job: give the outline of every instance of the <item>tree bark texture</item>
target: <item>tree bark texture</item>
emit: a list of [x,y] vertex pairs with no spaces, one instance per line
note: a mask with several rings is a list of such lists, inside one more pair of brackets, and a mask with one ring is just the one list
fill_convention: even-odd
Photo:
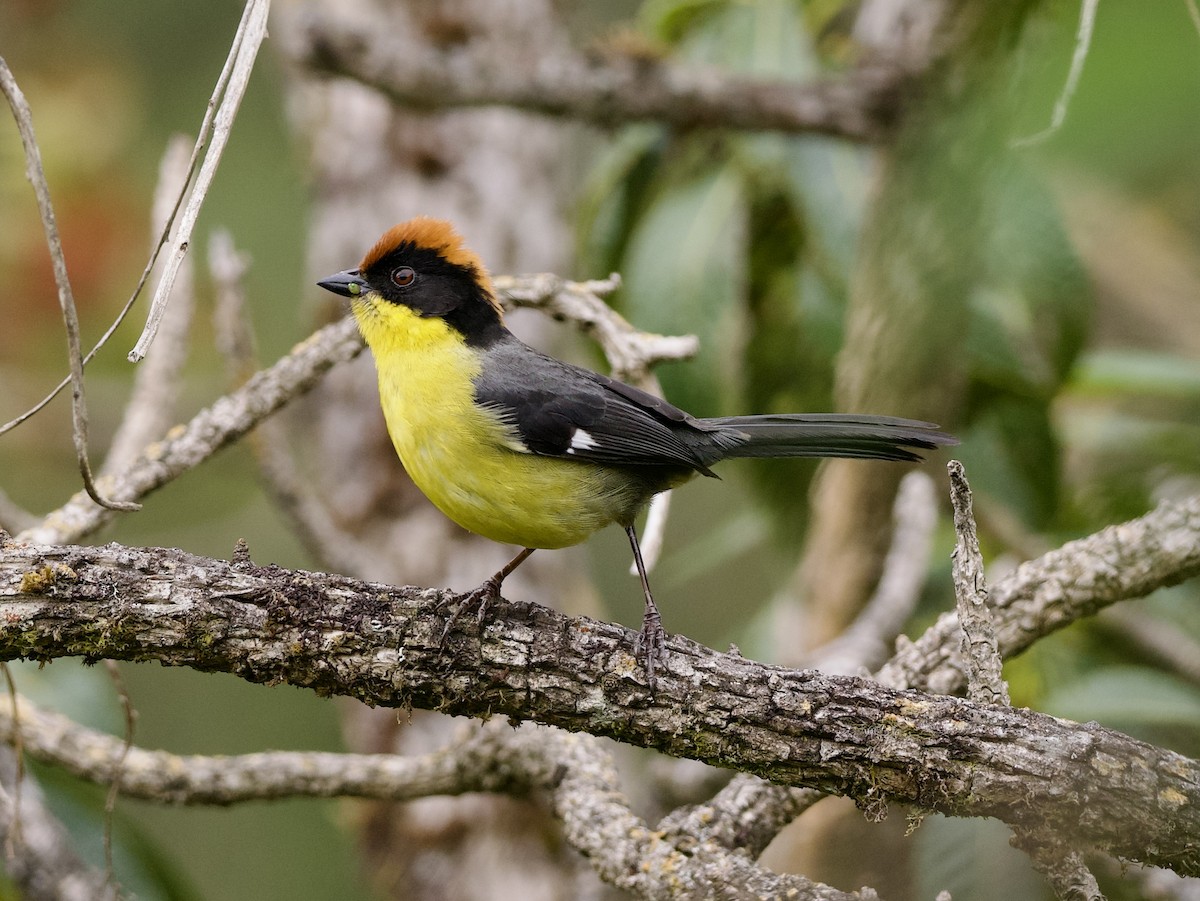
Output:
[[1078,724],[1031,711],[893,689],[872,681],[767,666],[672,637],[656,694],[647,690],[631,632],[615,625],[567,617],[541,605],[503,601],[481,631],[468,616],[441,646],[445,592],[363,583],[344,577],[229,563],[165,549],[9,546],[0,555],[0,657],[149,660],[231,673],[253,682],[286,682],[387,707],[415,707],[478,717],[505,715],[603,736],[759,775],[776,782],[848,795],[869,814],[881,816],[892,801],[951,815],[994,816],[1019,829],[1069,837],[1071,844],[1200,876],[1200,763],[1093,724]]

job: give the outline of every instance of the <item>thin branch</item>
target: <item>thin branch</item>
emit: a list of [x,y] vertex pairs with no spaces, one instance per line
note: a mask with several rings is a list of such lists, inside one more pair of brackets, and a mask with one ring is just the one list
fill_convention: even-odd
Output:
[[[364,346],[352,319],[346,318],[313,334],[271,367],[256,374],[244,387],[223,397],[193,417],[186,426],[173,428],[164,438],[147,446],[142,453],[120,472],[103,477],[102,482],[114,497],[133,499],[143,497],[186,472],[238,438],[295,397],[309,390],[328,369],[357,355]],[[110,520],[111,514],[91,503],[87,497],[77,494],[35,527],[16,535],[18,541],[40,543],[71,541],[92,533]]]
[[617,290],[621,283],[619,275],[614,272],[608,279],[573,282],[550,273],[521,276],[497,276],[493,282],[501,297],[516,306],[536,309],[555,319],[570,321],[600,345],[614,377],[651,391],[654,386],[652,368],[661,362],[690,359],[699,349],[699,341],[694,335],[664,336],[638,330],[601,298]]
[[[188,164],[187,176],[175,200],[169,215],[159,232],[151,253],[135,287],[116,317],[89,352],[83,357],[82,365],[86,366],[105,345],[125,319],[134,306],[158,261],[185,197],[187,187],[196,169],[202,151],[207,144],[211,132],[219,98],[224,95],[231,73],[235,57],[232,46],[206,108]],[[68,375],[40,401],[20,415],[0,426],[0,435],[18,426],[41,410],[52,401],[71,380]]]
[[[448,748],[417,756],[347,754],[312,752],[271,752],[231,756],[184,756],[133,747],[126,755],[121,778],[122,794],[161,803],[229,805],[246,801],[299,797],[351,797],[398,801],[471,792],[544,793],[574,847],[586,854],[609,882],[647,897],[660,897],[673,885],[678,898],[681,885],[702,886],[729,881],[731,870],[743,885],[756,884],[765,896],[834,901],[867,900],[873,893],[843,893],[796,876],[778,876],[720,849],[684,854],[634,815],[622,795],[611,756],[591,738],[528,724],[517,730],[497,720],[471,732]],[[122,742],[21,699],[20,732],[35,757],[97,784],[112,784],[112,762],[122,754]],[[14,736],[13,720],[0,712],[0,735]]]
[[[1144,516],[1066,544],[1034,560],[1028,561],[992,586],[990,596],[999,649],[1005,657],[1014,656],[1040,638],[1119,601],[1143,597],[1155,589],[1173,585],[1200,574],[1200,495],[1180,501],[1166,500]],[[916,641],[905,641],[876,677],[885,684],[944,693],[960,691],[965,684],[957,614],[946,613]]]
[[235,565],[168,549],[8,546],[0,550],[0,657],[150,659],[238,675],[252,681],[283,681],[384,706],[415,707],[471,716],[508,715],[592,733],[797,785],[847,795],[875,809],[893,801],[953,815],[994,816],[1019,829],[1033,824],[1068,839],[1074,848],[1098,850],[1192,875],[1200,873],[1200,848],[1189,838],[1200,831],[1200,763],[1093,724],[1080,725],[1027,710],[894,690],[870,681],[772,667],[705,649],[677,635],[668,639],[669,654],[651,697],[635,652],[636,633],[610,624],[571,618],[539,605],[502,600],[484,625],[462,617],[445,642],[446,593],[391,587],[322,574]]
[[145,328],[128,357],[131,362],[139,362],[144,358],[161,322],[176,276],[191,243],[192,235],[200,210],[210,188],[233,125],[259,49],[265,36],[270,0],[248,0],[229,54],[234,62],[229,70],[228,84],[221,98],[213,122],[212,139],[188,197],[173,240],[174,251],[168,258],[152,302]]
[[1076,42],[1068,74],[1053,111],[1050,125],[1042,131],[1014,142],[1014,146],[1021,147],[1031,146],[1042,142],[1059,130],[1065,121],[1069,106],[1077,88],[1090,47],[1099,0],[1081,0],[1080,16],[1076,38]]
[[31,111],[24,96],[4,59],[0,56],[0,90],[8,101],[19,131],[26,159],[26,176],[34,190],[50,255],[67,337],[72,397],[73,437],[80,474],[87,493],[96,504],[114,510],[130,511],[139,509],[139,505],[112,501],[102,496],[95,487],[88,451],[88,420],[77,314],[48,187],[33,127]]
[[[19,728],[14,728],[10,740],[14,771],[10,793],[12,797],[10,822],[6,831],[4,847],[6,859],[12,859],[21,840],[21,823],[20,819],[22,787],[26,776],[24,749],[21,734]],[[10,705],[10,712],[14,725],[19,724],[19,699],[10,667],[5,663],[0,665]]]
[[484,62],[469,50],[413,52],[411,45],[398,53],[386,29],[366,29],[344,16],[310,11],[301,32],[285,43],[285,50],[300,64],[320,74],[347,76],[384,94],[395,103],[420,109],[498,105],[558,117],[567,117],[606,127],[647,120],[682,128],[699,127],[826,134],[861,141],[881,140],[898,116],[907,71],[898,64],[873,63],[834,79],[807,84],[750,78],[719,70],[685,67],[663,61],[614,55],[555,55],[537,58],[535,64],[498,67]]
[[1197,3],[1197,0],[1185,0],[1185,4],[1192,22],[1198,34],[1200,34],[1200,7]]
[[971,492],[962,463],[952,459],[947,467],[950,478],[950,494],[957,540],[953,556],[953,577],[956,599],[956,610],[962,633],[961,650],[966,663],[967,697],[982,703],[1010,704],[1008,689],[1002,675],[1002,662],[988,600],[988,592],[981,553],[972,512]]

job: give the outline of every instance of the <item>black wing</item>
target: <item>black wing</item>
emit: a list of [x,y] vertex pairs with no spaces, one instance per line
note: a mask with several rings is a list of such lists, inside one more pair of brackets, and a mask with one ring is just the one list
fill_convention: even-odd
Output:
[[474,386],[476,402],[495,411],[512,426],[530,453],[621,465],[674,465],[712,475],[706,466],[721,456],[720,450],[705,452],[715,438],[691,416],[659,398],[586,369],[558,361],[533,350],[514,337],[508,336],[484,350],[484,367]]

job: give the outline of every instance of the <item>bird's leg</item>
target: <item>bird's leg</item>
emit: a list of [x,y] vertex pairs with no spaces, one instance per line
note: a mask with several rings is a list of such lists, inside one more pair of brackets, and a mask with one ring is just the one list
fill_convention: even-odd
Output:
[[488,607],[499,598],[502,584],[505,578],[513,572],[536,549],[526,547],[516,555],[500,570],[464,597],[448,618],[441,637],[440,642],[443,646],[449,633],[462,613],[472,607],[477,607],[477,622],[481,625]]
[[661,622],[661,617],[652,596],[645,567],[635,529],[631,524],[625,530],[630,542],[644,594],[645,606],[642,629],[639,635],[637,646],[638,654],[643,657],[649,688],[653,691],[656,685],[655,665],[664,658],[666,634]]

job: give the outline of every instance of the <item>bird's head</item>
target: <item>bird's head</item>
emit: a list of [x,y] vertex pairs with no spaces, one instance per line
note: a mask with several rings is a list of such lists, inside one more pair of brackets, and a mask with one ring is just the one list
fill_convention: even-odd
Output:
[[485,344],[503,329],[502,312],[483,261],[466,246],[449,221],[418,216],[391,228],[375,243],[355,269],[342,271],[318,282],[322,288],[350,298],[353,312],[368,343],[374,347],[378,338],[409,328],[415,319],[440,319],[463,335],[469,344]]

